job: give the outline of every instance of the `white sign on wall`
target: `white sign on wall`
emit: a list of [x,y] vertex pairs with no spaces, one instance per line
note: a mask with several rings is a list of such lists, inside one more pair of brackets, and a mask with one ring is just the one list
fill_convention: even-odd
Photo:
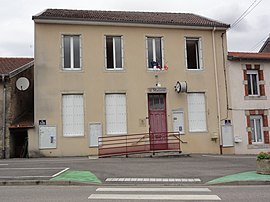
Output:
[[222,125],[222,139],[223,147],[230,147],[234,146],[233,130],[233,129],[232,125],[226,124],[227,125]]
[[177,133],[182,134],[186,133],[184,131],[184,112],[181,110],[174,110],[172,111],[173,117],[172,115],[173,121],[173,132],[179,132]]
[[50,126],[42,125],[40,126],[39,127],[39,149],[49,149],[56,148],[56,126]]
[[89,126],[89,147],[98,147],[99,143],[98,145],[98,138],[102,136],[102,127],[101,123],[90,123]]

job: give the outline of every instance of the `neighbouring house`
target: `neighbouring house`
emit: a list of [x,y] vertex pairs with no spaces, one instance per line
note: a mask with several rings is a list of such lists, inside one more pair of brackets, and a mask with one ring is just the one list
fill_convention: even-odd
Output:
[[270,52],[270,37],[268,37],[266,41],[265,41],[263,45],[259,51],[260,52]]
[[28,157],[28,129],[33,127],[33,114],[34,105],[33,100],[34,96],[33,91],[34,93],[34,58],[4,58],[0,57],[0,74],[1,78],[0,85],[0,101],[1,105],[0,112],[0,150],[1,148],[0,158],[24,157]]
[[270,63],[270,53],[263,53],[228,52],[228,57],[228,88],[229,86],[231,104],[229,110],[231,111],[233,123],[233,130],[235,146],[235,154],[256,154],[262,151],[269,151],[270,147],[269,140],[269,120],[270,98],[269,90],[270,86]]
[[[188,143],[180,145],[183,152],[200,153],[234,153],[233,145],[223,146],[222,125],[230,122],[227,111],[225,76],[224,71],[227,53],[226,31],[229,25],[193,14],[177,13],[143,12],[103,11],[55,9],[48,9],[33,17],[35,28],[35,112],[34,125],[29,140],[29,155],[62,156],[97,155],[99,145],[98,138],[105,137],[117,138],[123,145],[126,139],[133,137],[132,146],[138,145],[141,149],[149,146],[141,143],[147,138],[150,145],[157,144],[161,150],[170,150],[169,132],[181,134],[177,137]],[[113,153],[117,148],[112,147],[109,152]],[[135,136],[131,134],[147,134],[144,136]]]

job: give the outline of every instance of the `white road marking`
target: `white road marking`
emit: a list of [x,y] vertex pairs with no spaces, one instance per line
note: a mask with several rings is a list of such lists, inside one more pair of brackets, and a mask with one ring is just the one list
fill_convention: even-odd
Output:
[[211,190],[207,188],[172,188],[174,187],[166,188],[168,187],[160,188],[142,188],[136,187],[132,188],[128,188],[122,187],[124,188],[112,187],[106,187],[102,188],[97,188],[96,191],[103,192],[195,192],[193,191],[202,192],[211,192]]
[[8,164],[0,164],[0,166],[8,166]]
[[22,175],[18,176],[0,176],[0,179],[14,179],[31,178],[50,178],[55,177],[59,175],[69,169],[70,168],[56,167],[39,168],[35,168],[31,167],[32,168],[0,168],[0,170],[61,170],[61,171],[53,175],[47,176],[31,176],[27,175],[27,176]]
[[65,169],[62,167],[56,167],[52,168],[54,167],[40,168],[36,168],[30,167],[32,168],[0,168],[0,170],[56,170]]
[[61,171],[51,176],[54,177],[55,177],[65,172],[66,171],[70,169],[68,168],[66,168]]
[[29,178],[51,178],[51,176],[0,176],[0,179],[14,179]]
[[88,199],[101,199],[118,200],[122,199],[129,200],[209,200],[222,200],[216,195],[153,195],[127,194],[93,194],[89,196]]
[[205,157],[220,158],[231,158],[238,159],[236,158],[251,159],[256,159],[256,156],[246,156],[242,155],[244,156],[239,155],[235,156],[234,155],[228,156],[224,155],[226,156],[222,155],[201,155]]
[[180,182],[193,183],[200,182],[202,181],[198,178],[108,178],[104,181],[111,182],[119,181],[124,182]]

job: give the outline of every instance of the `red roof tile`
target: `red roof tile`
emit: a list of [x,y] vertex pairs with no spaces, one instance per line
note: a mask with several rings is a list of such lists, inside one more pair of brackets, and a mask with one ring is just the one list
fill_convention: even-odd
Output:
[[14,70],[15,70],[35,60],[32,58],[0,58],[0,74],[8,74]]
[[166,25],[189,26],[215,27],[229,28],[229,24],[222,23],[200,16],[188,13],[175,13],[153,12],[142,12],[120,11],[104,11],[82,10],[78,10],[56,9],[47,9],[42,13],[32,17],[33,19],[62,20],[86,21],[97,22],[125,23],[148,24]]
[[241,52],[228,52],[228,60],[244,60],[242,59],[249,60],[247,59],[254,60],[270,60],[270,53],[262,52],[264,53],[257,53]]

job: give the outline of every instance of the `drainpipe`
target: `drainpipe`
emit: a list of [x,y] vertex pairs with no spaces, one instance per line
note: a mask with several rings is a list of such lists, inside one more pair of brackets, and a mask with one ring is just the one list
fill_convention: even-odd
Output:
[[5,76],[6,75],[2,74],[3,91],[3,117],[2,115],[3,120],[2,135],[2,156],[4,160],[5,158],[5,152],[6,148],[5,145],[6,129],[6,91]]
[[217,66],[216,53],[215,40],[215,36],[214,36],[216,29],[216,27],[214,27],[212,31],[212,42],[213,50],[214,66],[215,79],[216,93],[217,106],[218,118],[218,131],[220,139],[220,154],[223,154],[222,147],[222,137],[220,124],[221,120],[221,115],[220,104],[220,100],[218,82],[218,77]]

